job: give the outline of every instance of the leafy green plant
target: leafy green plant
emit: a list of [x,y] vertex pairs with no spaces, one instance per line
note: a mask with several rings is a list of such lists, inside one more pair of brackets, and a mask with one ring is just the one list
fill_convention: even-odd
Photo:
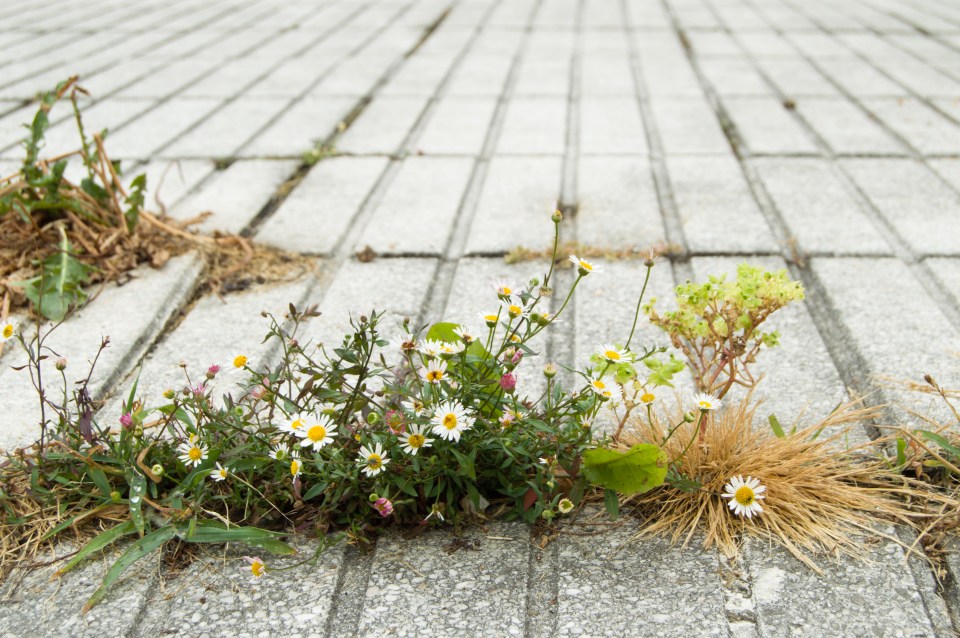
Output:
[[770,272],[743,263],[738,267],[736,279],[729,282],[725,275],[711,277],[703,284],[687,283],[676,288],[677,309],[660,314],[655,309],[656,299],[652,299],[644,308],[652,323],[666,332],[674,346],[684,354],[698,390],[722,398],[735,383],[750,389],[759,381],[749,370],[762,348],[775,347],[779,342],[779,333],[775,331],[765,332],[760,328],[772,314],[792,302],[804,298],[803,286],[798,282],[790,281],[785,270]]

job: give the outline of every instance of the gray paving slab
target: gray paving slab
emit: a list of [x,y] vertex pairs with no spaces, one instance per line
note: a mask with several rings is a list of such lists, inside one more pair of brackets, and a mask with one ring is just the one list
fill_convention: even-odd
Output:
[[376,98],[350,127],[337,143],[338,150],[349,153],[360,154],[390,154],[396,152],[410,131],[426,104],[426,97],[407,96],[403,97],[382,96]]
[[799,114],[827,144],[834,153],[840,155],[902,155],[908,151],[877,123],[871,119],[849,101],[817,98],[806,98],[795,102]]
[[184,135],[160,152],[160,156],[174,158],[218,158],[231,157],[238,151],[264,127],[281,114],[290,102],[284,98],[265,98],[258,100],[245,100],[232,102],[205,117],[203,121],[189,131],[189,135]]
[[792,117],[779,100],[770,98],[723,97],[723,104],[750,152],[754,154],[815,154],[819,151],[808,135]]
[[216,173],[193,193],[170,210],[171,216],[180,219],[192,219],[206,212],[213,213],[195,227],[199,230],[207,233],[219,231],[237,234],[247,227],[273,195],[280,185],[292,175],[297,166],[296,162],[288,160],[238,160],[222,171]]
[[913,147],[923,154],[957,154],[960,150],[960,130],[956,123],[950,121],[923,103],[913,99],[871,99],[864,102],[866,106]]
[[771,96],[771,90],[754,68],[752,62],[742,57],[730,57],[726,58],[700,59],[699,64],[701,71],[719,94],[725,96]]
[[[101,355],[88,390],[95,399],[104,395],[143,355],[166,323],[185,301],[201,268],[200,260],[194,255],[185,255],[171,260],[163,269],[141,268],[133,280],[122,286],[110,284],[94,302],[81,309],[51,333],[46,343],[55,353],[68,359],[67,380],[77,380],[86,377],[91,359],[96,352],[103,337],[110,337],[111,344]],[[5,388],[4,425],[0,438],[0,447],[6,449],[32,443],[38,436],[40,413],[37,397],[26,371],[18,372],[7,366],[0,374],[0,380]],[[52,357],[41,364],[48,396],[62,394],[63,386],[54,368]],[[19,352],[5,360],[10,367],[24,365],[27,361],[25,353]],[[117,316],[129,318],[125,321],[117,321]]]
[[256,233],[257,240],[280,248],[313,254],[329,254],[335,250],[361,206],[388,165],[389,160],[382,157],[333,157],[322,161],[311,169],[298,186]]
[[584,34],[584,48],[581,61],[580,89],[584,96],[614,95],[634,95],[634,82],[626,39],[612,39],[606,31],[600,32],[588,32]]
[[822,58],[816,60],[816,66],[851,94],[862,98],[867,97],[900,97],[908,95],[907,90],[881,73],[868,63],[856,58],[844,57],[840,58]]
[[829,165],[823,160],[811,158],[763,158],[753,162],[765,188],[797,243],[799,251],[822,254],[841,254],[853,251],[859,254],[891,255],[892,248]]
[[655,98],[651,100],[651,107],[664,151],[669,155],[696,154],[730,154],[732,150],[728,141],[714,112],[703,97],[695,98]]
[[960,198],[960,194],[946,185],[929,169],[911,160],[883,159],[843,160],[843,165],[860,189],[917,255],[942,255],[957,254],[960,248],[956,239],[960,234],[960,222],[955,213]]
[[586,245],[601,248],[624,249],[644,249],[666,241],[666,235],[659,209],[659,204],[649,161],[642,157],[581,157],[578,172],[578,196],[579,206],[575,220],[577,240]]
[[296,157],[314,148],[337,130],[339,125],[359,102],[361,96],[330,96],[321,98],[308,97],[295,103],[266,128],[249,144],[244,147],[236,154],[240,157]]
[[[680,220],[689,248],[695,252],[734,252],[738,253],[767,252],[776,250],[776,243],[759,208],[750,196],[749,188],[734,159],[729,157],[675,157],[667,157],[667,166]],[[725,220],[723,224],[716,224],[717,219]]]
[[442,255],[455,222],[462,198],[473,168],[473,161],[465,158],[409,157],[404,162],[374,211],[356,245],[356,251],[369,245],[377,254]]
[[[839,91],[826,79],[824,75],[802,58],[794,56],[784,57],[758,57],[757,62],[770,81],[777,86],[782,94],[795,98],[812,96],[821,97],[839,97]],[[741,41],[746,43],[745,38],[741,37]]]
[[487,96],[491,97],[500,95],[509,72],[513,56],[513,51],[493,52],[475,50],[464,58],[463,62],[453,74],[447,87],[447,94],[451,96]]
[[151,158],[157,150],[168,144],[193,125],[206,119],[222,103],[218,100],[209,98],[191,100],[175,98],[161,104],[149,112],[142,115],[115,134],[111,136],[108,150],[112,156],[119,158]]
[[467,155],[479,155],[481,151],[496,108],[496,99],[492,97],[475,97],[449,96],[439,101],[416,144],[417,151],[430,155],[442,154]]
[[561,161],[559,157],[495,157],[490,163],[473,222],[466,240],[466,250],[468,254],[499,252],[506,252],[520,245],[536,249],[546,249],[552,239],[547,221],[560,192],[561,172]]
[[635,97],[608,96],[600,98],[582,98],[580,102],[580,154],[646,154],[648,149],[644,127],[639,106]]
[[509,102],[496,149],[498,154],[562,154],[565,149],[567,118],[567,99],[559,97],[515,97]]

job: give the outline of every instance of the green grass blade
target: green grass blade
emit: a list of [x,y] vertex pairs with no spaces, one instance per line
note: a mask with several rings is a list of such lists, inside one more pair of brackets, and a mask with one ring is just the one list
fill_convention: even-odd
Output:
[[123,554],[109,569],[101,585],[87,601],[82,610],[84,614],[101,601],[109,589],[123,573],[129,567],[142,558],[148,555],[176,535],[176,531],[173,527],[168,525],[146,535],[129,546]]
[[136,532],[136,527],[132,521],[128,521],[111,528],[99,534],[85,546],[54,575],[59,576],[71,570],[88,557],[93,554],[100,551],[122,537]]

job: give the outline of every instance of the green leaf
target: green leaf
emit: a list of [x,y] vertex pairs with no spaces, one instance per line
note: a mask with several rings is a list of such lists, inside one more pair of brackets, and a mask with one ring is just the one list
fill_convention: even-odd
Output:
[[896,464],[897,468],[901,468],[905,466],[907,461],[905,451],[907,446],[907,442],[903,437],[897,439],[896,444]]
[[133,543],[109,569],[101,585],[87,601],[82,610],[84,614],[101,601],[109,589],[123,573],[126,569],[142,558],[146,556],[175,536],[176,531],[173,527],[168,525],[152,532]]
[[26,281],[13,283],[24,288],[24,293],[42,315],[53,321],[59,321],[63,319],[71,307],[78,305],[87,299],[88,295],[81,286],[88,282],[90,274],[94,269],[74,258],[71,253],[71,247],[64,231],[60,227],[61,237],[60,250],[46,258],[41,266],[41,275]]
[[663,484],[667,471],[667,454],[657,446],[652,444],[637,444],[624,453],[610,448],[596,448],[583,453],[584,476],[593,484],[628,495],[643,493]]
[[76,554],[60,569],[55,574],[59,576],[71,570],[88,557],[95,553],[100,551],[122,537],[136,532],[136,527],[132,521],[127,521],[102,532],[95,537]]
[[782,439],[786,436],[784,431],[775,414],[771,414],[767,417],[773,432],[777,437]]
[[604,492],[604,503],[609,516],[610,516],[611,520],[617,520],[619,513],[619,498],[617,493],[615,490],[607,489]]
[[955,446],[945,437],[939,434],[926,430],[917,430],[917,432],[929,440],[935,443],[951,456],[953,460],[960,459],[960,450]]
[[146,492],[146,478],[141,474],[131,468],[127,470],[126,476],[129,487],[129,495],[128,502],[131,519],[135,525],[139,535],[143,537],[145,530],[145,523],[142,511],[143,497]]
[[249,526],[242,527],[240,526],[228,528],[218,521],[198,521],[192,535],[187,536],[182,530],[177,532],[177,536],[188,542],[197,543],[214,543],[239,542],[264,549],[274,554],[284,555],[295,554],[296,550],[289,545],[279,540],[283,534]]
[[88,470],[88,474],[100,491],[104,497],[109,498],[112,489],[103,470],[97,467],[90,467]]

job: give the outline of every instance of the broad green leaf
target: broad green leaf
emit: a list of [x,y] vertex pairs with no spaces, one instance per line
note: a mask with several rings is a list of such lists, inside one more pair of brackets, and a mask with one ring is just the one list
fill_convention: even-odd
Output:
[[960,459],[960,450],[955,446],[945,437],[939,434],[926,430],[917,430],[917,432],[929,440],[935,443],[952,457],[954,461]]
[[95,553],[100,551],[124,536],[131,534],[136,533],[136,527],[132,521],[127,521],[100,533],[87,544],[60,569],[56,573],[57,577],[72,569],[85,559]]
[[175,536],[176,531],[173,527],[168,525],[152,532],[133,543],[109,569],[101,585],[87,601],[82,610],[84,614],[101,601],[109,589],[123,573],[130,566],[156,549]]
[[609,489],[604,490],[604,503],[609,516],[610,516],[611,520],[617,520],[619,513],[619,499],[618,494],[615,490]]
[[606,448],[597,448],[585,451],[583,455],[583,474],[593,484],[628,495],[643,493],[663,484],[668,465],[666,453],[654,444],[637,444],[625,452]]

